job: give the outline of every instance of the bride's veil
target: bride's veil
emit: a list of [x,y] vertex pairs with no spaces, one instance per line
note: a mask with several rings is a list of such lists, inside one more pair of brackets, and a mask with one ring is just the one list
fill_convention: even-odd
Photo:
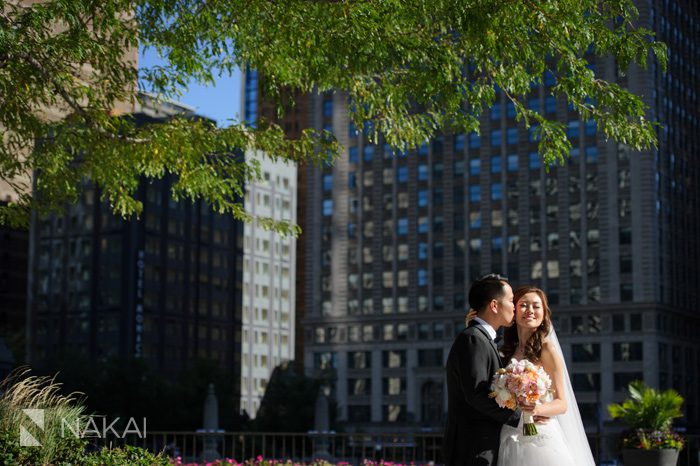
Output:
[[567,405],[567,411],[563,414],[556,416],[555,419],[559,423],[564,435],[566,444],[573,458],[577,465],[586,466],[595,466],[596,464],[593,458],[584,428],[570,379],[564,356],[554,328],[552,328],[549,337],[549,341],[553,344],[563,363],[564,371],[565,393]]

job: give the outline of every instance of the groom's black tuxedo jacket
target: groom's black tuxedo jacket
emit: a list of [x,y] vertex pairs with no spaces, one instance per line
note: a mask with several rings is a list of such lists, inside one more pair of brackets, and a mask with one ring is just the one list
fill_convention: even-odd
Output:
[[456,337],[447,359],[446,370],[448,397],[448,414],[443,447],[444,461],[447,466],[457,465],[478,466],[496,465],[501,425],[506,424],[518,426],[520,414],[511,410],[498,407],[494,399],[489,397],[491,381],[494,374],[503,364],[495,343],[484,328],[472,321],[469,326]]

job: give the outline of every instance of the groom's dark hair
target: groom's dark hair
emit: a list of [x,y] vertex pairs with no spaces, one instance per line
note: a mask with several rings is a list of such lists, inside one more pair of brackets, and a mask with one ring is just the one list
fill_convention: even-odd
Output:
[[472,285],[469,292],[469,304],[479,315],[493,299],[499,299],[504,296],[505,292],[504,285],[508,283],[508,278],[495,273],[491,273],[478,278]]

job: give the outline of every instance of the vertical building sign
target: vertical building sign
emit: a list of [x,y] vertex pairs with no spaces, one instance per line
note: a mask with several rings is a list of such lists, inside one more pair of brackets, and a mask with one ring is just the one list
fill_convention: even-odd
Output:
[[136,293],[135,306],[134,351],[134,357],[138,358],[142,357],[142,352],[143,324],[144,320],[143,297],[144,282],[145,256],[144,250],[140,249],[137,253]]

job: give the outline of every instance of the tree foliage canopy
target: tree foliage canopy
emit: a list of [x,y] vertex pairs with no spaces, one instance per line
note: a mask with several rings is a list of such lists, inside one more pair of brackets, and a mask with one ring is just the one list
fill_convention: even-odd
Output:
[[[653,123],[646,119],[644,102],[618,85],[602,79],[588,66],[593,56],[613,57],[622,71],[633,63],[646,67],[651,51],[664,67],[666,51],[649,30],[637,26],[638,13],[632,0],[338,0],[316,1],[284,0],[50,0],[27,7],[4,1],[0,16],[0,126],[6,128],[0,149],[0,177],[21,193],[19,201],[0,210],[0,222],[21,222],[30,207],[47,208],[77,197],[81,178],[95,181],[116,213],[127,216],[140,213],[143,204],[134,197],[140,180],[173,173],[179,180],[171,193],[177,198],[202,198],[218,210],[249,221],[238,200],[244,183],[258,175],[254,162],[228,157],[232,149],[261,149],[276,157],[324,164],[340,151],[333,134],[306,129],[298,140],[288,140],[279,126],[261,121],[255,128],[241,124],[219,129],[209,122],[175,117],[162,124],[136,126],[133,121],[112,111],[116,102],[135,102],[137,86],[167,97],[177,97],[190,81],[212,83],[221,73],[232,73],[236,67],[257,69],[264,77],[266,94],[274,96],[287,89],[309,92],[333,90],[346,91],[357,127],[372,121],[373,141],[380,135],[395,148],[413,148],[441,131],[478,131],[480,114],[494,102],[498,88],[514,103],[518,119],[534,129],[545,164],[563,160],[571,148],[563,125],[524,105],[533,85],[540,83],[546,71],[556,78],[551,94],[567,100],[584,120],[594,120],[603,134],[640,150],[656,143]],[[137,71],[124,54],[137,47],[154,47],[168,64]],[[293,225],[269,221],[265,223],[285,234],[299,231]],[[29,194],[18,179],[34,172],[34,194]],[[45,109],[61,109],[59,118],[48,118]]]

